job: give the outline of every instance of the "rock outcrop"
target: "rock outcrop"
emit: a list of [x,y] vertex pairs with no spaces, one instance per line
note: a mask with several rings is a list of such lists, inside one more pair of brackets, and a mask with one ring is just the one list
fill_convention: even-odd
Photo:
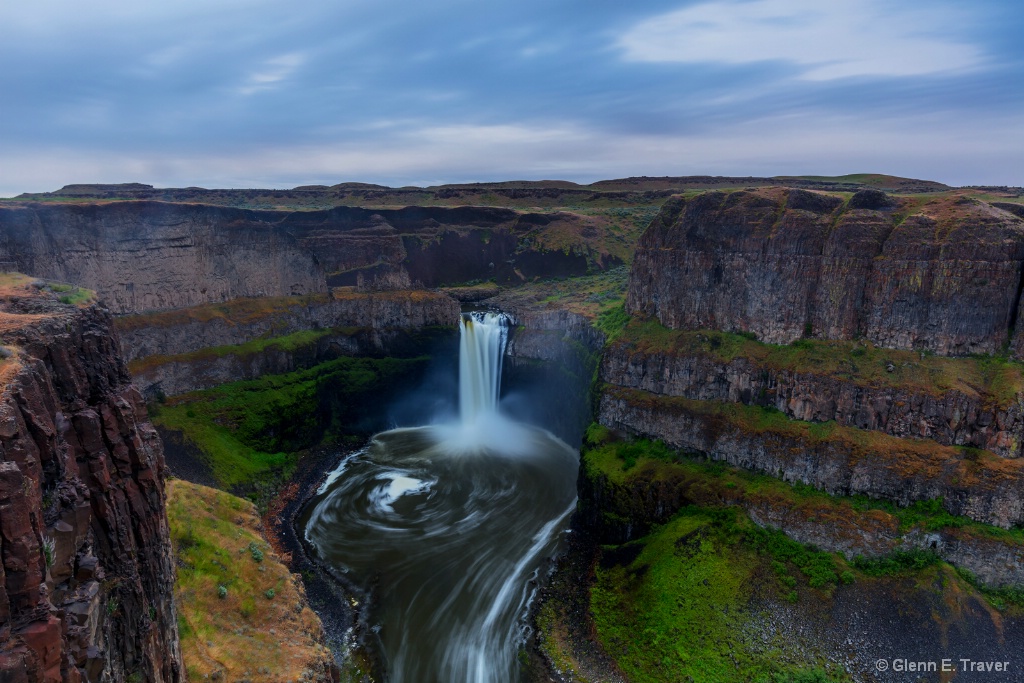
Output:
[[940,500],[948,512],[1007,529],[1024,523],[1024,459],[1001,459],[983,452],[979,456],[926,440],[903,439],[832,425],[814,425],[773,416],[757,408],[652,395],[642,391],[607,387],[600,400],[599,422],[625,432],[658,438],[675,448],[705,456],[740,468],[769,474],[790,483],[805,484],[834,495],[861,495],[892,501],[903,507],[917,501]]
[[510,302],[499,297],[488,302],[511,315],[513,326],[506,351],[507,360],[503,384],[516,399],[507,409],[520,411],[518,416],[548,429],[574,447],[580,443],[583,430],[593,417],[589,400],[592,381],[599,362],[604,335],[592,326],[591,321],[582,315],[564,310]]
[[773,490],[771,486],[748,485],[749,477],[733,476],[728,470],[710,474],[701,463],[645,462],[623,474],[617,471],[612,477],[586,455],[579,485],[582,521],[604,543],[619,544],[639,539],[689,505],[701,507],[738,506],[759,526],[777,529],[793,539],[826,551],[842,553],[847,559],[880,557],[916,548],[930,551],[956,566],[972,573],[979,583],[990,588],[1024,585],[1024,545],[1006,534],[992,534],[978,529],[952,526],[932,529],[903,525],[897,516],[880,508],[858,509],[846,499],[796,495],[792,489]]
[[115,323],[120,332],[122,349],[137,385],[147,397],[179,394],[230,382],[295,371],[344,355],[403,356],[420,354],[429,349],[431,337],[438,335],[449,336],[456,326],[460,310],[457,300],[443,294],[418,291],[360,292],[337,290],[328,295],[234,300],[225,304],[119,318]]
[[[458,302],[447,295],[420,291],[359,292],[342,289],[318,296],[240,299],[215,306],[204,306],[161,313],[120,317],[114,322],[119,334],[123,357],[130,362],[153,356],[174,356],[209,348],[243,344],[262,338],[277,337],[305,330],[329,330],[337,328],[365,328],[381,332],[397,329],[417,329],[433,326],[456,326],[460,310]],[[384,350],[385,339],[377,335],[377,352]]]
[[0,398],[0,679],[22,683],[140,680],[171,683],[184,680],[172,594],[174,574],[165,506],[162,446],[147,417],[145,407],[120,358],[108,311],[97,304],[80,308],[61,304],[19,276],[4,275],[0,295],[0,339],[10,354],[0,365],[3,386]]
[[[931,439],[941,444],[981,448],[1006,458],[1021,458],[1024,432],[1024,397],[1017,393],[1001,399],[975,383],[966,381],[960,389],[922,388],[910,382],[901,383],[895,364],[888,383],[853,375],[850,363],[839,372],[785,369],[744,356],[726,360],[694,344],[680,344],[680,348],[648,349],[628,335],[615,343],[605,352],[601,379],[616,386],[687,399],[756,405],[773,408],[796,420],[812,422],[834,421],[841,425],[882,432],[897,437]],[[832,353],[848,355],[850,350],[836,349]],[[937,359],[936,365],[953,363],[948,359]],[[685,342],[698,335],[679,336]],[[949,373],[957,373],[957,367],[949,367]],[[866,361],[878,364],[877,358]]]
[[130,201],[101,204],[23,204],[0,207],[0,260],[29,275],[54,279],[96,290],[114,313],[133,313],[180,308],[244,297],[283,296],[326,292],[329,286],[356,286],[367,291],[431,287],[474,280],[520,282],[537,277],[569,276],[622,263],[601,249],[600,230],[593,218],[565,212],[531,213],[502,208],[472,207],[413,207],[375,210],[344,206],[322,211],[271,211],[149,201]]
[[923,350],[946,356],[998,352],[1014,332],[1019,310],[1024,256],[1024,220],[1014,214],[970,198],[945,196],[926,202],[906,198],[896,199],[876,190],[862,190],[845,202],[839,197],[802,190],[774,188],[729,193],[712,191],[690,199],[672,198],[640,240],[632,271],[627,307],[630,313],[655,317],[671,329],[715,329],[749,332],[768,343],[789,343],[799,338],[850,339],[862,337],[884,347]]
[[315,258],[269,215],[261,212],[197,205],[178,205],[155,202],[134,202],[90,205],[31,205],[24,207],[0,207],[0,259],[14,264],[14,268],[30,275],[68,282],[96,290],[114,313],[177,308],[247,296],[276,296],[326,291],[323,273]]

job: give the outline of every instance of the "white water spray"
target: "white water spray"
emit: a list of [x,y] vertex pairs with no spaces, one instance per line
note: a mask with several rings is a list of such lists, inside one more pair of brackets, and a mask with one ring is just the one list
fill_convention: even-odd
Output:
[[556,549],[559,535],[574,508],[578,453],[546,431],[510,419],[498,413],[502,360],[508,334],[509,318],[501,313],[465,313],[460,320],[459,397],[461,420],[441,424],[392,430],[374,436],[367,448],[346,460],[314,500],[303,523],[306,537],[322,559],[372,596],[366,618],[372,623],[390,683],[517,683],[520,679],[519,648],[525,637],[523,622],[543,557]]
[[481,416],[496,412],[499,395],[503,356],[507,337],[507,318],[504,314],[487,312],[464,313],[460,319],[459,396],[461,421],[464,427],[475,424]]

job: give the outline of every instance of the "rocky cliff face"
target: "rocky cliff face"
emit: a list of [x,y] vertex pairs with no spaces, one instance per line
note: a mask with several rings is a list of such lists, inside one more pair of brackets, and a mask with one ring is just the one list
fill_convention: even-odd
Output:
[[873,189],[857,192],[850,200],[801,190],[776,188],[728,193],[711,191],[691,199],[671,199],[640,241],[633,267],[627,306],[631,313],[653,316],[672,329],[715,329],[750,332],[766,343],[788,343],[805,336],[830,339],[866,338],[882,347],[929,350],[942,356],[998,352],[1014,332],[1019,307],[1024,257],[1024,220],[1012,213],[972,199],[946,196],[928,201],[893,198]]
[[986,454],[977,456],[931,442],[889,437],[841,427],[812,425],[765,415],[760,410],[678,398],[658,397],[640,391],[610,388],[602,394],[599,415],[601,423],[623,431],[656,437],[683,451],[696,452],[744,469],[766,473],[790,483],[801,483],[832,494],[847,496],[858,494],[891,501],[903,506],[916,502],[939,499],[948,512],[1006,528],[1024,523],[1024,459],[1005,460]]
[[505,302],[500,297],[490,302],[511,315],[514,326],[508,342],[504,386],[518,399],[511,408],[521,407],[521,417],[548,429],[574,447],[579,444],[584,429],[593,418],[589,397],[593,377],[599,361],[604,335],[593,327],[588,319],[581,315],[563,310]]
[[442,293],[417,291],[364,292],[338,290],[326,295],[238,300],[215,306],[205,306],[154,314],[121,317],[116,321],[124,356],[129,359],[134,380],[145,395],[172,395],[269,374],[292,372],[343,355],[404,355],[424,353],[434,332],[449,335],[454,329],[460,313],[458,301]]
[[108,311],[97,305],[81,308],[60,304],[32,288],[27,279],[6,277],[0,301],[0,337],[12,354],[0,366],[3,382],[0,416],[0,680],[33,682],[142,680],[166,683],[184,680],[172,597],[173,569],[164,499],[162,447],[119,354]]
[[329,286],[357,286],[368,291],[430,287],[472,280],[520,282],[531,278],[576,275],[622,262],[601,249],[601,225],[595,219],[570,213],[528,213],[510,209],[478,207],[413,207],[376,210],[348,207],[319,211],[257,211],[214,206],[143,201],[130,201],[105,204],[25,204],[0,207],[0,259],[31,275],[59,280],[94,289],[116,314],[180,308],[244,297],[281,296],[325,292]]
[[896,437],[931,439],[941,444],[967,446],[988,450],[1002,457],[1020,458],[1024,428],[1024,407],[1020,394],[999,398],[977,385],[954,389],[923,388],[908,382],[901,384],[896,376],[888,384],[856,377],[846,367],[843,373],[781,368],[741,356],[726,360],[699,348],[651,350],[641,348],[630,339],[620,339],[605,352],[601,378],[615,386],[696,400],[747,404],[773,408],[796,420],[812,422],[834,421],[840,425],[883,432]]
[[328,330],[336,328],[367,328],[379,331],[457,325],[460,309],[457,300],[443,294],[420,291],[363,292],[337,290],[320,296],[269,298],[231,301],[219,306],[206,306],[157,314],[120,317],[114,322],[120,337],[122,353],[129,362],[152,356],[170,356],[184,354],[207,348],[243,344],[260,338],[281,336],[304,330]]
[[0,260],[12,262],[18,270],[36,276],[68,282],[96,290],[114,313],[177,308],[247,296],[275,296],[326,291],[324,276],[314,256],[308,252],[268,213],[197,205],[177,205],[154,202],[133,202],[101,205],[34,205],[0,208]]
[[618,472],[608,473],[586,452],[579,487],[583,522],[604,542],[618,544],[642,538],[653,526],[666,523],[686,505],[702,507],[740,506],[758,526],[778,529],[791,538],[823,550],[842,553],[849,561],[857,557],[873,558],[915,548],[930,550],[955,566],[970,571],[981,584],[991,588],[1024,585],[1024,546],[1007,535],[986,533],[975,528],[953,526],[928,529],[903,523],[892,513],[881,509],[859,508],[842,499],[794,494],[792,489],[768,486],[728,471],[712,473],[701,463],[645,462],[623,475],[618,462]]

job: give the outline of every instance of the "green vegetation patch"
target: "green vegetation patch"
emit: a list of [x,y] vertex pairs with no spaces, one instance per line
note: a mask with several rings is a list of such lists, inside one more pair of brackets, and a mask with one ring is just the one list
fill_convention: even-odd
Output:
[[591,595],[591,607],[599,641],[634,683],[693,680],[705,682],[813,680],[844,680],[827,676],[812,655],[786,651],[786,644],[774,638],[765,643],[755,631],[759,616],[751,605],[755,585],[763,590],[771,556],[748,544],[746,532],[753,524],[736,510],[704,510],[689,507],[642,540],[621,546],[604,548]]
[[609,341],[613,340],[618,337],[630,321],[630,317],[625,310],[625,304],[620,305],[602,312],[597,317],[595,326],[604,333]]
[[880,348],[863,341],[837,341],[802,339],[789,345],[759,343],[753,335],[704,330],[693,331],[669,330],[653,319],[633,321],[624,327],[615,344],[629,353],[704,356],[726,363],[743,358],[762,368],[834,377],[863,386],[886,386],[912,393],[939,395],[951,391],[959,391],[968,396],[987,398],[1001,406],[1015,401],[1024,389],[1024,365],[1005,356],[983,356],[960,358],[941,357],[913,351]]
[[[647,501],[654,490],[674,487],[683,506],[662,524],[654,524],[645,537],[619,545],[603,545],[591,593],[591,609],[598,638],[602,646],[634,683],[674,680],[764,683],[846,681],[844,673],[827,667],[812,642],[801,642],[776,630],[762,631],[766,616],[781,604],[793,604],[798,619],[811,618],[844,596],[902,596],[910,604],[932,599],[940,608],[942,621],[958,618],[956,607],[972,595],[985,598],[998,609],[1019,611],[1024,593],[1018,589],[985,590],[966,572],[955,570],[928,549],[897,549],[881,557],[854,560],[795,541],[778,530],[755,525],[745,509],[784,511],[789,524],[802,517],[805,524],[822,526],[835,536],[874,528],[890,533],[917,528],[945,528],[959,534],[976,534],[1024,544],[1024,532],[1003,530],[948,515],[936,501],[897,510],[882,502],[833,496],[721,464],[684,457],[658,441],[618,439],[609,429],[593,423],[587,431],[583,453],[584,474],[599,488],[605,521],[644,524],[636,501]],[[557,635],[556,624],[544,623],[543,628]]]
[[[535,281],[505,290],[501,296],[503,300],[513,304],[521,302],[528,305],[539,303],[547,304],[582,315],[592,320],[600,320],[603,316],[622,309],[628,284],[629,269],[625,266],[618,266],[605,271],[584,276],[568,278],[554,278]],[[619,327],[625,322],[620,320]]]
[[[900,507],[888,501],[859,496],[835,496],[801,483],[789,484],[774,477],[687,455],[671,448],[661,441],[642,439],[620,439],[604,426],[594,423],[586,430],[582,458],[585,476],[607,480],[623,492],[634,490],[636,486],[669,482],[684,494],[689,502],[702,506],[751,504],[803,517],[811,522],[827,525],[837,537],[873,528],[877,534],[898,535],[916,530],[953,533],[960,536],[990,539],[1024,547],[1024,528],[1005,529],[948,513],[941,499],[916,502],[906,507]],[[626,500],[608,502],[625,506]]]
[[56,295],[59,301],[64,304],[77,306],[85,304],[90,304],[96,301],[96,295],[94,291],[73,285],[61,283],[47,283],[42,286],[43,290],[51,292]]
[[201,452],[219,485],[236,490],[247,490],[257,483],[287,477],[298,460],[298,451],[321,442],[340,439],[358,429],[358,422],[366,416],[367,396],[379,397],[393,391],[401,381],[422,370],[429,359],[425,357],[407,359],[385,358],[378,359],[341,357],[294,373],[264,376],[254,380],[230,383],[172,398],[165,405],[154,406],[153,419],[161,427],[179,432]]
[[321,339],[332,334],[355,332],[351,327],[341,329],[319,329],[301,330],[287,335],[257,339],[241,344],[209,347],[182,354],[168,355],[154,355],[132,361],[128,367],[135,376],[160,366],[171,363],[194,363],[229,356],[246,357],[260,354],[270,349],[286,352],[293,352],[303,348],[313,346]]

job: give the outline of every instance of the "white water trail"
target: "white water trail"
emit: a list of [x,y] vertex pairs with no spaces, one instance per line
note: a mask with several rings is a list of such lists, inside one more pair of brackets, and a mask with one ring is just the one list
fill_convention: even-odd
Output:
[[475,312],[462,315],[460,320],[459,393],[461,423],[466,428],[476,423],[481,416],[497,412],[504,349],[507,338],[507,318],[504,314],[488,312]]

